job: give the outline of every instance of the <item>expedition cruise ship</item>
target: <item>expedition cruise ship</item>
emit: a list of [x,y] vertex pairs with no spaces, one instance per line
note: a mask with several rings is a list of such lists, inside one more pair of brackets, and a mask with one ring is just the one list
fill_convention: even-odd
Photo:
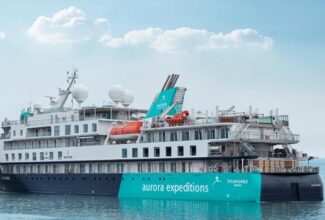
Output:
[[[318,167],[301,166],[300,162],[311,158],[291,146],[299,142],[299,136],[290,130],[288,116],[279,114],[278,110],[270,111],[270,115],[261,114],[253,111],[251,106],[246,112],[235,112],[235,106],[223,111],[218,108],[211,112],[185,111],[183,107],[186,88],[176,86],[179,75],[173,74],[169,76],[148,110],[129,107],[135,97],[130,91],[116,85],[108,92],[112,101],[110,105],[82,107],[82,103],[88,96],[88,89],[77,82],[77,70],[69,75],[67,90],[60,90],[58,98],[50,97],[50,107],[44,110],[38,103],[21,112],[19,120],[13,121],[6,119],[2,122],[3,133],[0,140],[0,190],[5,192],[78,194],[89,195],[103,195],[121,198],[139,198],[260,202],[261,201],[323,201],[323,187]],[[70,98],[80,103],[78,108],[64,107]]]

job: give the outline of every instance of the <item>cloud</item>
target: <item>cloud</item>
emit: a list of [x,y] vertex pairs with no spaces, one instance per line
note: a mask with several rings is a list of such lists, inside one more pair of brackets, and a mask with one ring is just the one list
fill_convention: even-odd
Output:
[[131,30],[120,37],[114,37],[110,30],[110,22],[105,18],[97,18],[92,22],[87,19],[85,13],[80,9],[72,6],[57,12],[51,17],[39,16],[28,30],[29,35],[40,43],[63,44],[88,41],[96,36],[100,36],[98,41],[107,47],[112,48],[117,48],[140,45],[160,53],[185,53],[195,51],[213,51],[229,49],[246,48],[268,49],[272,47],[273,41],[270,37],[262,35],[256,30],[250,28],[240,29],[236,29],[228,33],[218,33],[203,29],[196,29],[188,27],[182,27],[174,29],[169,29],[165,30],[157,27],[150,27],[145,29]]
[[109,34],[105,34],[101,37],[99,41],[108,47],[116,48],[129,45],[136,45],[145,43],[149,43],[155,40],[160,35],[163,33],[163,30],[159,28],[146,28],[148,29],[140,30],[134,30],[127,33],[122,37],[120,38],[114,38]]
[[194,29],[187,27],[176,28],[178,29],[164,30],[158,28],[149,28],[141,30],[133,30],[126,33],[123,37],[117,38],[112,37],[110,34],[106,34],[101,37],[99,41],[108,47],[117,48],[130,45],[147,44],[148,47],[160,53],[179,53],[193,51],[206,51],[236,48],[253,47],[263,49],[270,49],[274,41],[269,37],[261,35],[258,31],[249,28],[243,29],[237,29],[227,33],[221,33],[210,32],[204,29]]
[[5,33],[0,31],[0,40],[5,39],[6,38],[6,34]]
[[107,19],[103,18],[96,18],[95,23],[94,21],[94,25],[98,26],[99,25],[108,25],[106,26],[110,25],[110,24]]
[[[94,24],[90,22],[86,19],[85,13],[81,10],[75,7],[71,6],[71,7],[61,10],[57,12],[51,17],[41,16],[36,19],[32,25],[28,30],[28,34],[39,42],[42,43],[51,43],[55,44],[70,43],[86,41],[92,37],[93,33]],[[102,19],[96,19],[97,25],[104,22],[108,23],[106,19],[105,20],[101,18]]]

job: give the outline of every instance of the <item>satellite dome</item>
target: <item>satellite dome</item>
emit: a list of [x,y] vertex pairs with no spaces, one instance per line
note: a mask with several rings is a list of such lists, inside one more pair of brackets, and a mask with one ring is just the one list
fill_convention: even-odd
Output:
[[109,91],[109,96],[114,103],[117,104],[122,101],[123,97],[124,97],[125,91],[123,87],[119,85],[114,85]]
[[75,100],[80,104],[85,101],[88,97],[88,88],[86,86],[79,84],[77,84],[77,86],[76,84],[72,90],[72,95]]
[[124,92],[124,96],[122,100],[121,99],[121,103],[124,107],[128,107],[133,101],[135,97],[132,91],[131,91],[127,89],[125,89]]

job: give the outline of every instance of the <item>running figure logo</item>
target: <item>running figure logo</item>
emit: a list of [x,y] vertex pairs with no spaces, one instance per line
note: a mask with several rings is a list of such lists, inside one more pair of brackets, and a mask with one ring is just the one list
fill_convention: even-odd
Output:
[[215,180],[212,185],[215,185],[217,183],[221,183],[223,181],[220,180],[218,174],[215,178]]

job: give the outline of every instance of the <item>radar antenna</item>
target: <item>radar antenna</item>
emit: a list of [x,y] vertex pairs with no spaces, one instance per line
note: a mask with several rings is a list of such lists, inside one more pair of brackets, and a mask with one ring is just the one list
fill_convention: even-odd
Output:
[[50,99],[50,104],[54,107],[52,108],[57,108],[62,109],[68,98],[71,93],[72,86],[76,83],[76,79],[78,78],[78,69],[75,68],[72,72],[68,71],[67,72],[67,81],[68,85],[67,89],[63,90],[64,89],[59,89],[59,97],[56,99],[55,97],[49,96],[45,96]]

